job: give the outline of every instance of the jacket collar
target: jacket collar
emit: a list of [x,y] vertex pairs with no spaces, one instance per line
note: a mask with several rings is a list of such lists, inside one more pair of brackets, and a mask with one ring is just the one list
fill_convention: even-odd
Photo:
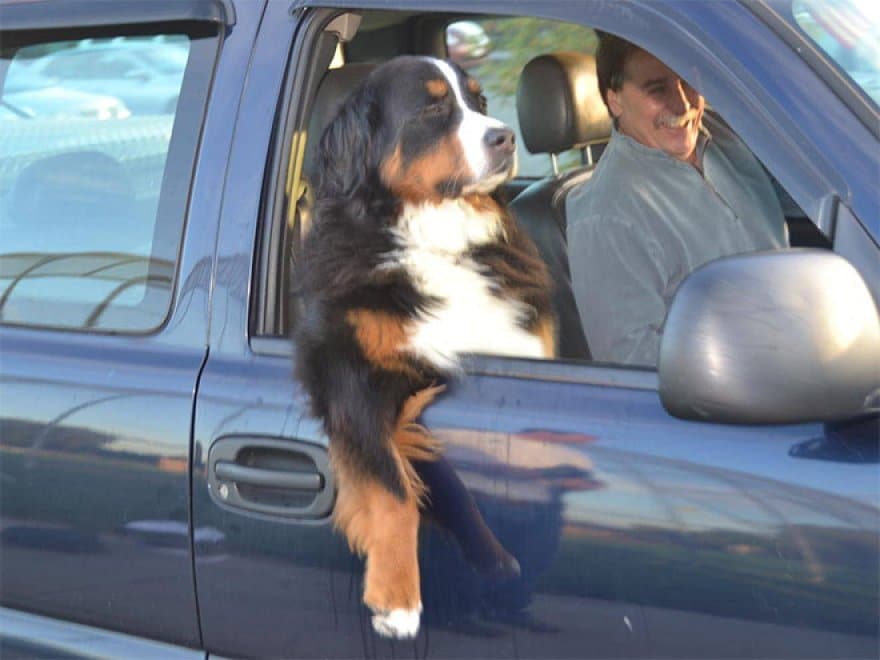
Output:
[[[609,144],[613,149],[617,149],[630,156],[641,159],[652,159],[658,163],[671,164],[678,167],[691,167],[690,163],[674,158],[660,149],[644,145],[632,138],[618,131],[616,127],[612,126],[612,134]],[[696,164],[696,169],[702,172],[703,158],[706,149],[712,138],[708,130],[701,123],[696,148],[697,155]]]

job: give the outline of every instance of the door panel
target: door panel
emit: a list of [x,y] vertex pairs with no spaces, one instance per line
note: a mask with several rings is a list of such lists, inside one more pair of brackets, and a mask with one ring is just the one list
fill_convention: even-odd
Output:
[[[878,511],[873,493],[877,485],[876,418],[840,430],[813,426],[735,428],[675,421],[662,410],[655,390],[483,376],[467,378],[425,414],[425,423],[445,442],[446,450],[501,541],[520,561],[524,578],[515,584],[476,587],[464,570],[457,579],[445,572],[437,582],[440,597],[455,595],[460,604],[445,616],[490,624],[496,630],[506,630],[512,641],[510,654],[546,657],[597,655],[806,656],[871,654],[877,640],[877,561]],[[425,596],[426,619],[439,612],[428,587]],[[860,447],[841,463],[833,448]],[[481,419],[491,419],[491,430],[473,431]],[[700,629],[701,635],[682,636],[683,629]],[[435,572],[431,558],[426,580]]]
[[[4,7],[2,97],[6,108],[23,89],[45,102],[34,106],[35,117],[3,119],[3,202],[0,209],[0,302],[2,362],[0,373],[0,602],[6,608],[193,647],[200,643],[191,554],[189,476],[190,437],[197,379],[207,352],[207,271],[198,265],[213,251],[215,217],[195,214],[188,221],[193,234],[184,241],[184,228],[206,102],[219,45],[216,11],[200,23],[184,1],[164,8],[161,25],[147,3],[128,3],[111,11],[125,26],[112,25],[113,16],[95,17],[95,5],[73,1],[51,8],[32,3]],[[129,49],[147,49],[176,63],[163,88],[150,81],[141,90],[174,94],[174,105],[141,117],[121,101],[132,80],[101,71],[104,92],[88,104],[72,105],[85,94],[34,73],[47,56],[100,52],[109,59],[124,57]],[[52,90],[63,92],[64,112],[52,112]],[[23,631],[40,629],[18,627],[19,643],[40,645],[45,639],[28,640]]]
[[221,655],[291,657],[432,657],[445,658],[717,656],[865,656],[877,647],[877,459],[869,451],[874,427],[827,429],[821,425],[737,428],[672,420],[659,405],[655,374],[586,366],[480,359],[427,410],[423,421],[444,444],[448,459],[493,533],[518,558],[523,576],[506,582],[473,570],[453,534],[426,520],[419,535],[425,622],[416,641],[392,642],[375,636],[361,598],[363,567],[325,517],[280,515],[225,503],[209,467],[213,449],[228,438],[262,438],[325,452],[327,442],[294,380],[287,342],[248,336],[254,250],[274,105],[283,81],[280,59],[295,29],[283,3],[269,3],[259,46],[238,118],[239,131],[227,180],[212,307],[211,354],[200,382],[194,431],[193,500],[196,572],[205,647]]
[[[415,642],[392,642],[375,637],[360,598],[363,567],[326,520],[286,520],[226,510],[210,498],[201,462],[194,487],[196,519],[217,538],[212,549],[197,547],[201,605],[209,647],[226,654],[344,657],[617,657],[674,656],[801,657],[870,655],[877,643],[877,559],[876,452],[839,453],[835,448],[873,446],[876,419],[843,430],[812,426],[738,428],[674,421],[661,408],[650,374],[639,374],[627,385],[576,383],[508,376],[471,375],[456,383],[424,415],[424,422],[444,444],[446,454],[495,535],[520,562],[523,577],[504,582],[474,571],[451,532],[424,522],[420,542],[424,612],[424,626]],[[218,362],[205,372],[197,424],[198,454],[205,456],[211,439],[232,434],[269,434],[325,447],[325,437],[305,409],[287,358],[257,356],[249,366]],[[582,367],[583,380],[603,370]]]
[[5,657],[22,658],[53,658],[62,660],[87,657],[128,658],[162,658],[166,660],[204,660],[205,656],[203,652],[83,625],[70,623],[6,608],[0,608],[0,650]]
[[4,606],[188,645],[199,643],[190,558],[187,472],[193,391],[203,352],[162,347],[147,339],[127,340],[6,329],[2,331],[3,375],[0,390],[3,407],[0,441],[2,473],[2,556],[0,578]]
[[[194,467],[194,518],[211,539],[211,543],[196,545],[196,567],[204,638],[208,649],[229,655],[347,657],[361,644],[356,608],[342,605],[351,578],[351,562],[344,544],[333,532],[325,514],[322,518],[296,517],[283,512],[271,515],[254,502],[227,506],[218,492],[209,491],[206,457],[229,438],[240,437],[271,439],[280,442],[306,441],[316,457],[325,454],[325,445],[310,420],[303,420],[303,404],[295,398],[289,361],[282,358],[260,358],[246,365],[239,361],[211,360],[202,376],[195,431],[197,461]],[[218,487],[235,488],[231,482],[219,478]]]

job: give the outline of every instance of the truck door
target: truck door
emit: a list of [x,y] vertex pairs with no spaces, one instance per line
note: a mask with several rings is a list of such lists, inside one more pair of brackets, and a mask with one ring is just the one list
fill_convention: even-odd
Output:
[[[214,218],[187,212],[209,88],[228,16],[217,3],[184,1],[176,3],[125,2],[99,8],[87,2],[17,4],[3,6],[0,63],[0,197],[0,306],[2,351],[0,437],[0,598],[5,608],[193,647],[200,645],[191,556],[189,485],[190,438],[196,381],[207,352],[206,304]],[[162,71],[148,81],[129,75],[125,63],[136,55]],[[37,647],[54,636],[37,624],[18,630],[32,630]],[[143,112],[132,99],[146,96],[159,103]]]
[[[327,468],[327,441],[292,376],[292,344],[276,331],[283,326],[284,246],[290,224],[276,206],[298,190],[288,186],[285,151],[297,152],[308,91],[323,73],[306,65],[326,49],[325,34],[346,35],[348,19],[318,10],[290,14],[282,3],[268,5],[239,113],[224,198],[211,310],[210,354],[201,379],[194,427],[193,514],[196,528],[195,563],[202,629],[207,650],[222,656],[305,657],[427,657],[450,658],[836,655],[857,656],[873,653],[877,637],[875,458],[847,459],[841,449],[873,433],[875,420],[833,428],[810,424],[775,427],[729,427],[671,419],[660,404],[656,371],[585,363],[545,362],[478,356],[467,361],[466,370],[427,411],[422,421],[443,442],[450,469],[445,478],[463,485],[468,496],[449,502],[445,491],[432,494],[453,511],[475,509],[495,537],[520,562],[520,576],[500,575],[481,566],[468,539],[468,523],[424,524],[419,538],[424,610],[422,630],[414,641],[390,641],[376,636],[361,598],[363,564],[332,529],[333,475]],[[360,27],[376,29],[373,45],[391,37],[395,17],[379,10]],[[277,117],[276,101],[295,98],[289,116]],[[600,13],[598,18],[621,20],[614,8]],[[558,15],[575,12],[571,3],[559,3]],[[383,10],[403,3],[363,3]],[[434,16],[422,16],[410,24],[426,26]]]

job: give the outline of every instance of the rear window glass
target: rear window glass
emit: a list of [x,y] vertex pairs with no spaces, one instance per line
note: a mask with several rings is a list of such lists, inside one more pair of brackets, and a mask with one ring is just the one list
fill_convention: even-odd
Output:
[[[211,38],[178,33],[114,36],[34,41],[11,45],[5,37],[0,62],[0,318],[5,323],[117,332],[144,332],[160,327],[169,311],[185,212],[185,199],[171,199],[165,192],[168,179],[181,176],[171,165],[175,142],[191,152],[197,141],[197,122],[178,122],[179,115],[201,111],[203,94],[187,94],[187,87],[207,88],[207,70],[197,45]],[[194,106],[184,108],[184,97]]]

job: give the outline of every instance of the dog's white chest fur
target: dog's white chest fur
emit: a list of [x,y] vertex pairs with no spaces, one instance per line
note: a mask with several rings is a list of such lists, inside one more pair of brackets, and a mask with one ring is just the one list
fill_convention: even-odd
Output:
[[492,212],[479,212],[469,204],[454,199],[438,205],[406,205],[394,234],[400,249],[394,254],[394,262],[405,268],[420,292],[440,301],[420,316],[410,334],[406,349],[442,369],[458,368],[458,356],[463,353],[486,353],[540,358],[544,356],[544,348],[539,338],[520,327],[518,321],[529,312],[521,303],[503,296],[498,286],[478,263],[466,256],[468,249],[500,239],[503,229],[502,219]]

